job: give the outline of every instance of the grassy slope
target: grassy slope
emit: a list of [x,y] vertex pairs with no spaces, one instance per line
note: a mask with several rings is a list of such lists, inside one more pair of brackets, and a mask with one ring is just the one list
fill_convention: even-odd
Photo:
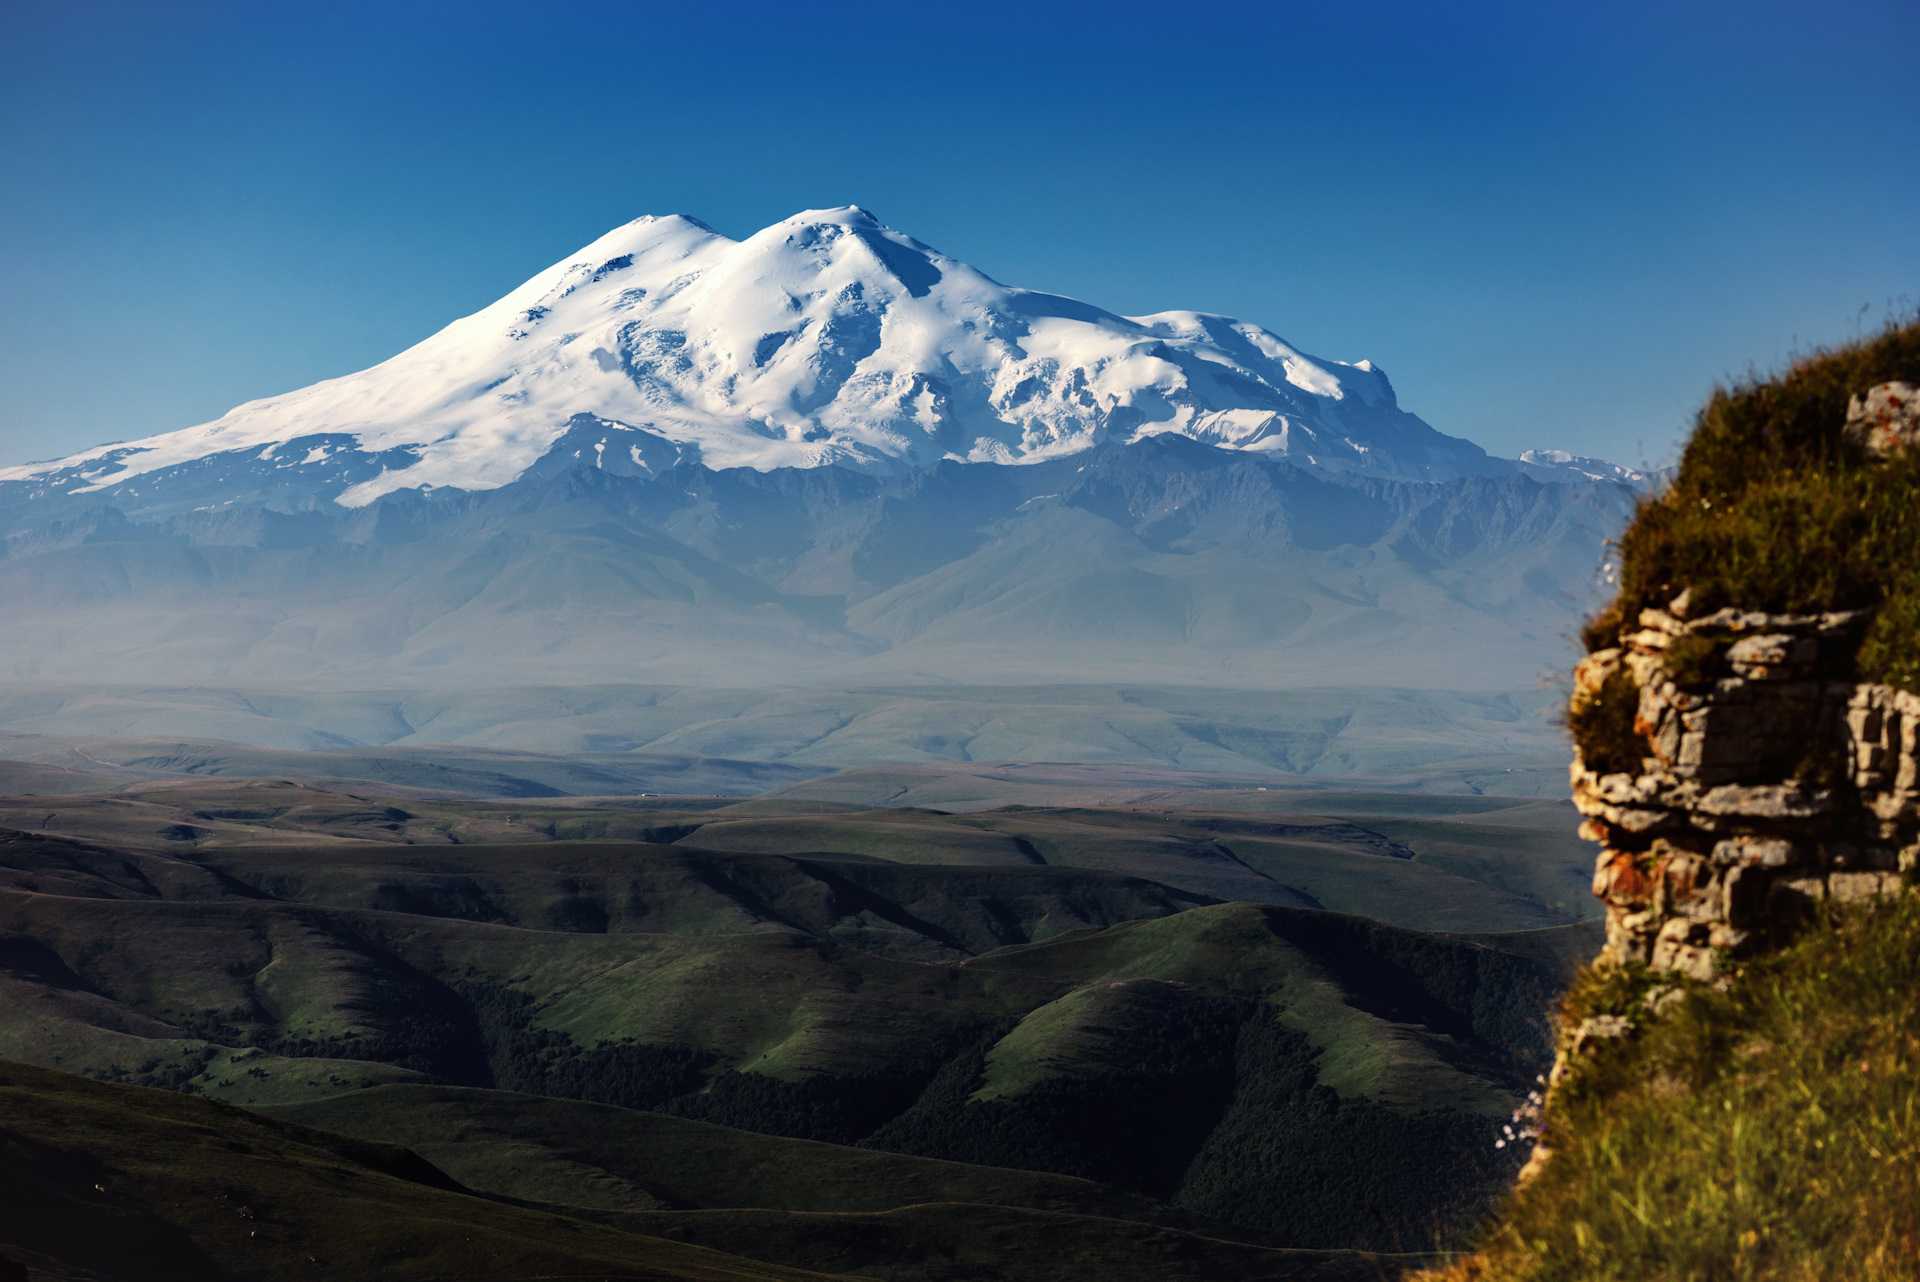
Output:
[[[1412,959],[1392,955],[1402,946],[1422,952],[1427,940],[1352,919],[1225,905],[1161,921],[1140,922],[1043,946],[1009,950],[971,964],[973,970],[1072,976],[1078,985],[1064,999],[1036,1009],[990,1054],[983,1094],[1015,1094],[1035,1081],[1062,1074],[1095,1076],[1101,1059],[1125,1055],[1129,1008],[1146,999],[1120,1000],[1136,985],[1204,986],[1264,1002],[1282,1024],[1305,1034],[1319,1050],[1318,1081],[1342,1095],[1379,1101],[1410,1111],[1442,1106],[1495,1115],[1509,1099],[1480,1066],[1455,1056],[1456,1043],[1472,1035],[1472,1014],[1455,1005],[1463,1024],[1439,1015],[1425,984],[1460,964],[1526,967],[1494,949]],[[1522,1043],[1529,1034],[1518,1024],[1506,1032],[1480,1029],[1489,1042]],[[1543,997],[1552,985],[1541,971],[1540,976]]]
[[[272,1116],[321,1129],[405,1145],[469,1187],[520,1199],[608,1210],[661,1209],[693,1210],[740,1209],[839,1212],[880,1211],[929,1202],[965,1202],[1149,1220],[1159,1209],[1149,1200],[1085,1180],[1045,1173],[984,1167],[764,1135],[677,1117],[568,1100],[446,1086],[390,1086],[267,1110]],[[599,1174],[589,1183],[579,1173],[589,1170]]]
[[1227,1282],[1234,1279],[1375,1280],[1395,1262],[1353,1251],[1292,1251],[1223,1238],[1147,1199],[1086,1180],[764,1136],[677,1118],[560,1100],[444,1087],[397,1087],[344,1095],[274,1112],[275,1116],[338,1132],[408,1145],[472,1189],[589,1214],[604,1223],[804,1268],[956,1282],[1151,1278],[1158,1282]]
[[[507,985],[530,1000],[534,1024],[586,1047],[619,1038],[695,1047],[746,1069],[786,1077],[879,1070],[914,1059],[935,1033],[1021,1015],[1087,984],[1154,978],[1298,1006],[1302,1024],[1349,1010],[1394,1046],[1447,1035],[1468,992],[1412,1004],[1394,1020],[1372,1015],[1367,958],[1414,940],[1421,952],[1410,973],[1493,952],[1385,928],[1296,944],[1286,936],[1319,916],[1230,904],[1002,951],[959,968],[901,961],[779,930],[687,935],[556,932],[398,913],[308,909],[249,899],[178,902],[0,893],[0,931],[12,936],[5,976],[29,1025],[0,1027],[0,1050],[40,1058],[60,1051],[59,1036],[73,1037],[71,1064],[99,1072],[214,1023],[223,1042],[272,1049],[283,1040],[400,1036],[411,1017],[448,1001],[447,983],[475,980]],[[1513,980],[1546,992],[1555,980],[1550,965],[1517,960]],[[216,1068],[199,1079],[200,1086],[254,1099],[245,1072],[230,1079]],[[1488,1033],[1494,1043],[1515,1044],[1527,1035],[1516,1025]]]
[[[781,1282],[862,1276],[905,1282],[1104,1282],[1123,1277],[1172,1282],[1358,1282],[1379,1277],[1393,1262],[1355,1252],[1284,1251],[1097,1212],[1135,1209],[1126,1197],[1069,1181],[841,1150],[824,1162],[812,1151],[795,1163],[778,1149],[822,1149],[725,1132],[685,1151],[623,1146],[677,1122],[507,1095],[446,1111],[447,1093],[437,1092],[423,1119],[410,1115],[420,1097],[368,1095],[365,1109],[305,1110],[369,1134],[397,1127],[395,1138],[497,1122],[539,1145],[570,1144],[577,1155],[711,1189],[714,1175],[764,1155],[793,1177],[789,1190],[815,1190],[823,1204],[846,1201],[850,1209],[609,1210],[536,1200],[537,1193],[605,1192],[607,1172],[547,1153],[518,1162],[505,1198],[468,1190],[405,1148],[354,1139],[192,1098],[0,1063],[0,1274],[18,1266],[52,1282],[165,1282],[207,1279],[597,1279],[603,1282]],[[915,1199],[989,1189],[990,1184],[1031,1206]]]
[[0,1224],[0,1258],[30,1266],[30,1275],[61,1279],[342,1279],[513,1279],[568,1276],[684,1282],[773,1282],[821,1275],[756,1262],[583,1219],[474,1197],[404,1150],[341,1139],[179,1094],[104,1084],[23,1066],[0,1063],[0,1196],[8,1209]]
[[1371,827],[1417,851],[1421,861],[1437,872],[1474,881],[1489,888],[1491,895],[1509,895],[1570,920],[1595,916],[1591,891],[1591,848],[1577,836],[1576,820],[1565,803],[1540,801],[1469,815],[1363,818]]
[[1548,1123],[1556,1151],[1541,1176],[1514,1198],[1480,1256],[1429,1277],[1448,1282],[1736,1282],[1912,1279],[1920,1270],[1920,898],[1909,897],[1811,932],[1782,954],[1750,966],[1728,993],[1700,991],[1658,1017],[1632,1042],[1604,1049],[1556,1099]]
[[809,1267],[901,1282],[1105,1282],[1134,1278],[1149,1282],[1380,1282],[1431,1255],[1278,1249],[1175,1230],[1148,1223],[1000,1206],[930,1203],[877,1212],[783,1213],[743,1210],[670,1213],[642,1212],[608,1218],[609,1222],[708,1246],[751,1243],[753,1252],[771,1259],[805,1261]]

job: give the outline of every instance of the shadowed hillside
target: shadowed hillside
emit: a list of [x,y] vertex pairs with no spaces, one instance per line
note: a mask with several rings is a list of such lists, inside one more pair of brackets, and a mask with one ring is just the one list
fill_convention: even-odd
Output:
[[[780,1143],[717,1130],[669,1155],[666,1186],[682,1194],[744,1170],[745,1180],[731,1196],[769,1209],[708,1211],[613,1195],[621,1179],[591,1161],[656,1170],[659,1163],[609,1144],[638,1130],[658,1141],[660,1119],[632,1118],[628,1128],[598,1108],[569,1126],[565,1104],[500,1095],[437,1116],[430,1101],[403,1097],[391,1111],[378,1094],[339,1115],[311,1109],[312,1120],[350,1131],[381,1129],[379,1142],[357,1140],[194,1098],[0,1063],[0,1187],[9,1211],[0,1225],[0,1267],[59,1282],[111,1279],[498,1279],[589,1277],[617,1282],[781,1282],[862,1276],[937,1282],[964,1277],[1010,1282],[1035,1275],[1021,1261],[1046,1260],[1047,1276],[1089,1282],[1120,1276],[1334,1282],[1378,1276],[1385,1262],[1360,1254],[1275,1251],[1156,1224],[1125,1198],[1090,1185],[808,1146],[798,1160],[779,1161]],[[451,1145],[474,1182],[455,1180],[405,1147],[427,1118],[481,1128],[502,1108],[518,1140]]]
[[7,1207],[4,1258],[31,1277],[172,1279],[302,1277],[350,1279],[471,1277],[504,1279],[590,1274],[627,1279],[737,1280],[818,1277],[553,1213],[471,1196],[438,1170],[402,1148],[346,1140],[179,1094],[105,1085],[19,1065],[0,1065],[0,1133]]

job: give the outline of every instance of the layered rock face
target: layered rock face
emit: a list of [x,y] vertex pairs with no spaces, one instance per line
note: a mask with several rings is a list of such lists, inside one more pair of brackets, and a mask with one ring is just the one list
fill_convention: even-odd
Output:
[[[1786,615],[1724,609],[1692,618],[1688,592],[1661,609],[1645,609],[1620,633],[1617,645],[1593,652],[1580,663],[1570,707],[1574,722],[1624,727],[1631,702],[1630,742],[1577,741],[1570,782],[1586,835],[1601,845],[1593,888],[1608,910],[1604,962],[1646,964],[1651,970],[1711,981],[1733,960],[1778,942],[1818,902],[1862,899],[1896,889],[1920,858],[1920,694],[1850,677],[1868,611]],[[1846,428],[1875,457],[1889,457],[1920,440],[1920,389],[1890,382],[1853,399]]]
[[1632,728],[1646,749],[1637,772],[1599,769],[1576,750],[1571,782],[1587,835],[1601,844],[1593,891],[1607,906],[1606,962],[1641,962],[1653,969],[1711,980],[1728,961],[1774,942],[1816,902],[1869,897],[1897,887],[1920,851],[1920,696],[1883,685],[1856,684],[1844,678],[1863,618],[1860,614],[1772,615],[1726,610],[1688,620],[1683,598],[1664,611],[1645,610],[1620,645],[1590,654],[1576,672],[1575,708],[1620,694],[1623,675],[1639,690]]

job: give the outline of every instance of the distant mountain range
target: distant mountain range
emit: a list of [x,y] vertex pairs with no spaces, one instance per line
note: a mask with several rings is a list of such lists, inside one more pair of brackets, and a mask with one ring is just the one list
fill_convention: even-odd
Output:
[[1184,311],[1129,318],[1058,296],[1009,287],[850,208],[802,213],[737,242],[688,217],[643,218],[616,229],[483,309],[375,368],[239,407],[213,423],[0,473],[0,584],[10,615],[0,634],[0,682],[134,680],[298,686],[663,682],[728,685],[1111,681],[1260,688],[1331,684],[1519,690],[1556,662],[1591,589],[1603,542],[1623,524],[1644,474],[1553,450],[1500,460],[1401,409],[1382,370],[1310,357],[1262,327]]

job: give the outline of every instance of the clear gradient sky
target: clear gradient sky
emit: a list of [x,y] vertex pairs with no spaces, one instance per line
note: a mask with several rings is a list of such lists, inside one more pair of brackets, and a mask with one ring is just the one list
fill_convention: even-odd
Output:
[[688,212],[737,237],[802,208],[852,203],[1007,282],[1083,297],[1124,313],[1190,307],[1255,320],[1317,355],[1381,362],[1410,409],[1503,455],[1546,444],[1633,462],[1663,462],[1712,382],[1858,332],[1920,299],[1920,4],[1912,0],[1458,4],[1437,0],[1364,4],[756,4],[230,4],[9,0],[0,29],[0,464],[201,422],[243,401],[370,365],[481,305],[615,224],[645,212]]

